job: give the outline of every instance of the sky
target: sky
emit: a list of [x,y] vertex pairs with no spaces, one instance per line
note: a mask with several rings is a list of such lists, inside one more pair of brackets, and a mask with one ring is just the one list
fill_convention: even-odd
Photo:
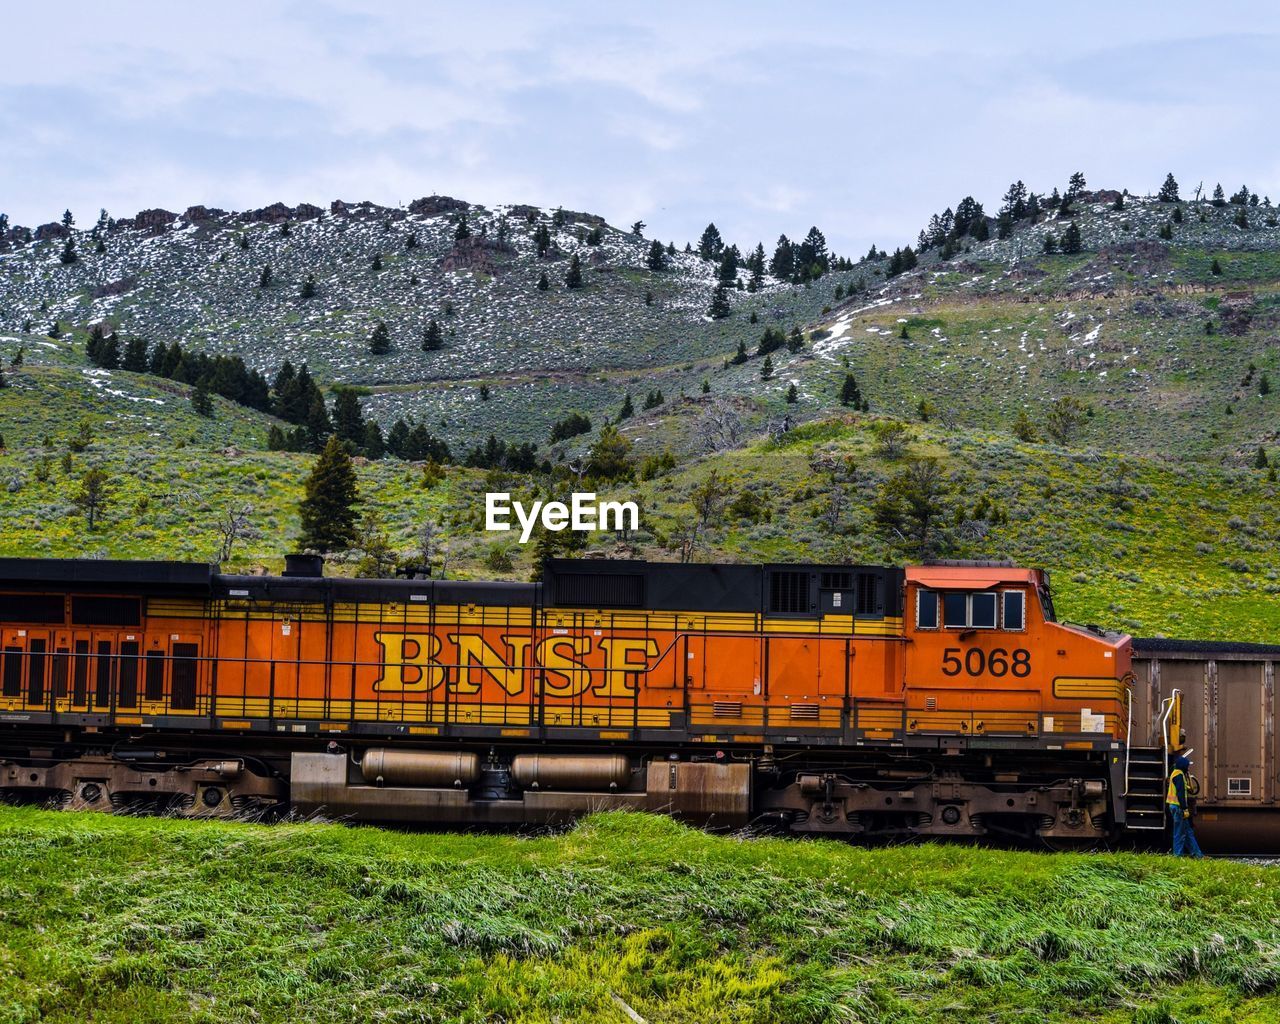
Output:
[[397,205],[437,192],[488,205],[521,202],[598,213],[619,227],[643,219],[647,236],[694,241],[710,220],[743,249],[820,226],[834,251],[850,256],[910,242],[931,215],[972,193],[992,212],[1012,179],[1046,193],[1081,169],[1092,186],[1154,191],[1170,170],[1188,192],[1200,181],[1280,196],[1275,97],[1280,96],[1280,6],[1273,3],[950,3],[776,2],[407,2],[220,0],[218,4],[69,0],[38,4],[1,0],[6,41],[0,65],[0,210],[27,227],[57,219],[68,206],[82,225],[156,206],[180,212],[193,203],[232,209],[346,199]]

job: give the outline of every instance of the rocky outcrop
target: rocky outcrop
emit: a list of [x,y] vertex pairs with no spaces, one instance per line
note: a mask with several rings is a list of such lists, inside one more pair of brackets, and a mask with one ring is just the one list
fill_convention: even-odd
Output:
[[411,214],[422,216],[432,216],[440,214],[466,211],[471,206],[467,202],[445,196],[433,195],[417,199],[410,203],[408,209]]
[[[170,227],[177,218],[176,213],[159,208],[140,211],[132,220],[132,226],[137,230],[150,234],[158,234]],[[118,226],[122,222],[116,222]]]
[[187,208],[183,215],[183,219],[192,224],[199,225],[207,224],[226,216],[226,211],[218,208],[209,208],[202,205],[196,205]]
[[38,226],[35,230],[34,236],[36,241],[42,241],[50,239],[62,239],[67,237],[70,233],[69,229],[59,222],[51,222]]

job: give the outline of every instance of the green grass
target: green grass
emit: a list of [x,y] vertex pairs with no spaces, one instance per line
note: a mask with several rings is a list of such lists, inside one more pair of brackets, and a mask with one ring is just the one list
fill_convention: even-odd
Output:
[[868,850],[832,843],[714,837],[644,814],[599,815],[560,836],[411,835],[317,824],[268,827],[4,809],[0,816],[0,1022],[145,1021],[625,1021],[618,999],[652,1022],[1143,1022],[1274,1021],[1280,1013],[1280,891],[1270,870],[1222,862],[1183,863],[1159,856],[1029,854],[935,845]]

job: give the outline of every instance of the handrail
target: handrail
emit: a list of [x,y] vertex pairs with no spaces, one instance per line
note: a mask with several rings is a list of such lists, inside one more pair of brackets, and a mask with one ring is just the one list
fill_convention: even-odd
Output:
[[1131,687],[1126,687],[1128,710],[1126,732],[1126,759],[1123,796],[1127,797],[1129,793],[1131,772],[1132,729],[1133,709],[1133,693]]
[[1171,692],[1169,697],[1162,701],[1162,711],[1160,722],[1162,744],[1167,768],[1170,747],[1168,729],[1168,724],[1173,712],[1176,703],[1181,694],[1179,689],[1174,688]]

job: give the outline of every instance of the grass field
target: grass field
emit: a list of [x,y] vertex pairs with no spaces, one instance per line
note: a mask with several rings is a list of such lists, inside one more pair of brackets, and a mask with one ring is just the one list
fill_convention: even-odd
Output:
[[533,1021],[628,1021],[624,1004],[646,1021],[679,1022],[1139,1022],[1149,1024],[1272,1022],[1280,1017],[1280,892],[1271,869],[1222,862],[1180,862],[1160,856],[1031,854],[931,845],[865,850],[834,843],[713,837],[655,817],[622,813],[593,817],[566,834],[531,838],[498,835],[404,834],[320,824],[268,826],[128,818],[8,808],[0,811],[0,1023],[22,1022]]

